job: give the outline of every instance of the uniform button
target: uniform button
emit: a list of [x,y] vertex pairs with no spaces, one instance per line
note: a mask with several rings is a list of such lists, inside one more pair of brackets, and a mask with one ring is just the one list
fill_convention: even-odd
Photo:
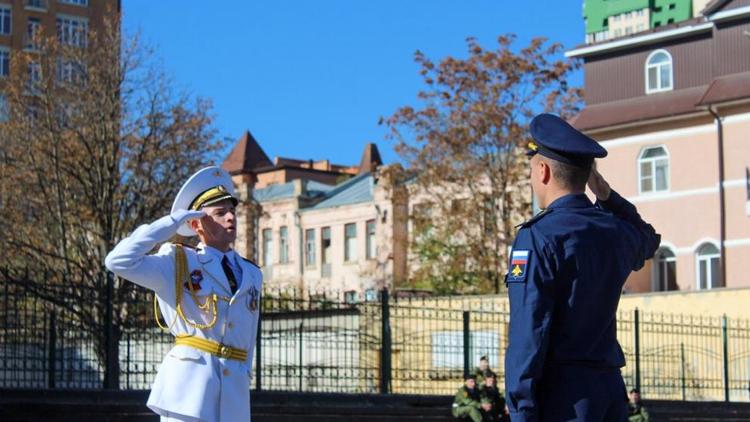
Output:
[[226,376],[227,376],[231,373],[230,372],[228,369],[224,369],[223,371],[223,375]]
[[229,322],[227,326],[228,326],[228,328],[232,329],[234,325],[233,324],[232,322]]

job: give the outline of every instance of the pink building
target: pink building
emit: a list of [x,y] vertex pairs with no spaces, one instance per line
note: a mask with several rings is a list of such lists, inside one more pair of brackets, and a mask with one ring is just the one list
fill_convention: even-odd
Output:
[[750,0],[719,1],[714,0],[694,19],[615,39],[579,47],[567,53],[569,57],[581,58],[584,62],[586,107],[571,123],[601,142],[610,155],[598,165],[614,188],[638,206],[641,213],[662,235],[662,245],[655,258],[641,271],[632,275],[626,284],[627,292],[687,290],[750,286],[750,70]]

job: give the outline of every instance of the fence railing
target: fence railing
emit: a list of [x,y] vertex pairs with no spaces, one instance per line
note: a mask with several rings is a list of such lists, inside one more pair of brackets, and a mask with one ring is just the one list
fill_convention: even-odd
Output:
[[[366,393],[453,394],[466,372],[472,371],[480,356],[487,355],[502,387],[504,354],[508,343],[509,312],[506,300],[498,296],[438,298],[394,298],[385,291],[375,301],[355,300],[337,293],[265,292],[262,303],[259,341],[256,345],[252,386],[259,390]],[[52,298],[39,296],[34,289],[3,283],[0,287],[0,388],[103,388],[111,378],[120,389],[148,389],[167,351],[173,346],[173,338],[156,327],[150,312],[152,294],[140,288],[127,298],[128,322],[111,330],[116,341],[114,347],[105,340],[107,315],[126,312],[118,307],[107,309],[107,293],[92,289]],[[618,338],[628,361],[622,372],[628,387],[639,387],[644,397],[655,399],[750,401],[750,324],[747,320],[713,317],[645,313],[636,311],[618,315]]]

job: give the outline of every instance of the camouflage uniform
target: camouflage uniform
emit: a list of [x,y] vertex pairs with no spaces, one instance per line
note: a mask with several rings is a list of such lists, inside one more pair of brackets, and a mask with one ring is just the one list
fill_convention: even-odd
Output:
[[635,404],[629,403],[628,406],[628,422],[649,422],[650,418],[648,413],[644,407],[639,403]]
[[470,389],[463,385],[457,392],[454,398],[452,409],[452,413],[455,418],[463,418],[468,417],[474,422],[482,422],[482,416],[480,411],[481,405],[481,400],[480,393],[478,388]]

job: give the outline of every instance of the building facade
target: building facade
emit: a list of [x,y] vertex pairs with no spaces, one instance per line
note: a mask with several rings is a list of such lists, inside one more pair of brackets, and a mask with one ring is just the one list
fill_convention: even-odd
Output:
[[[37,48],[36,43],[40,37],[56,37],[66,45],[85,46],[89,31],[96,31],[103,27],[106,16],[120,13],[121,7],[120,0],[0,0],[0,83],[9,77],[14,68],[11,62],[14,52],[25,52],[34,53]],[[28,72],[29,79],[33,82],[41,78],[41,64],[32,63],[26,68],[17,71]],[[7,120],[7,98],[0,93],[0,120]]]
[[687,291],[726,287],[750,286],[750,181],[750,141],[750,1],[710,1],[700,17],[610,41],[581,46],[566,54],[584,60],[586,108],[571,123],[601,142],[610,155],[600,163],[600,169],[614,187],[638,207],[645,219],[653,224],[662,235],[662,244],[655,258],[642,270],[632,275],[625,286],[628,292],[679,290]]
[[585,0],[583,8],[583,12],[586,30],[586,43],[598,42],[629,35],[651,29],[687,20],[699,16],[707,4],[709,0]]
[[268,286],[274,289],[303,291],[324,294],[343,293],[347,301],[375,300],[380,289],[392,287],[393,280],[405,278],[406,264],[406,223],[405,202],[401,202],[384,169],[377,147],[373,144],[366,145],[360,164],[356,166],[335,165],[326,160],[317,161],[282,158],[270,159],[248,131],[239,140],[222,165],[232,175],[242,203],[238,210],[238,237],[235,247],[240,253],[255,260],[262,269]]

